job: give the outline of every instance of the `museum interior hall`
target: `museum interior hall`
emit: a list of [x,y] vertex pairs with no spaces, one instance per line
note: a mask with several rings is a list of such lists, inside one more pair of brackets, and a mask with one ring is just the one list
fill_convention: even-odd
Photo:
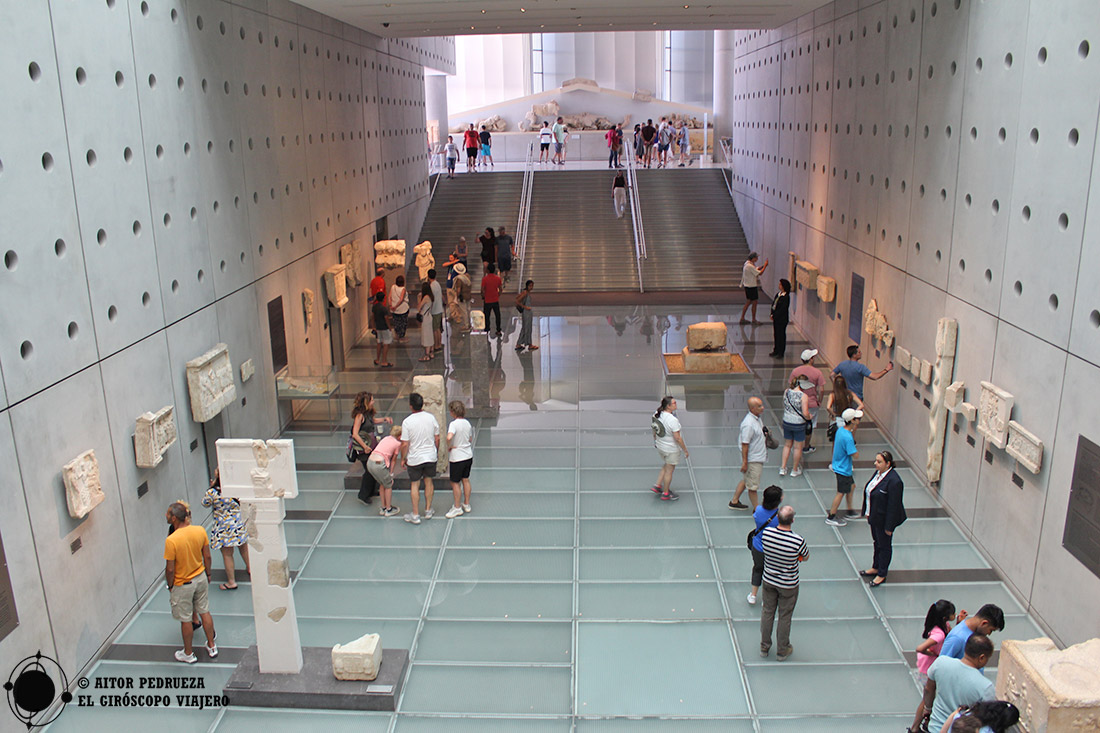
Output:
[[[1003,612],[983,673],[996,697],[1018,707],[1022,733],[1100,730],[1100,234],[1100,5],[1090,0],[739,0],[701,5],[683,0],[367,0],[0,0],[0,539],[0,671],[8,704],[0,729],[218,731],[593,731],[876,732],[913,726],[928,672],[926,615],[942,599],[971,618],[991,603]],[[762,591],[746,536],[784,513],[761,501],[777,486],[809,555],[791,562],[797,603],[775,585],[778,529],[764,530]],[[876,513],[881,489],[905,520],[885,536]],[[779,631],[762,630],[778,596]]]

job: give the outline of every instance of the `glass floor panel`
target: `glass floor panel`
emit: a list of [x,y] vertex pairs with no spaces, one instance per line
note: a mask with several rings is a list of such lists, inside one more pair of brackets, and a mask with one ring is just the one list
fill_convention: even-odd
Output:
[[[447,476],[436,479],[435,518],[417,525],[378,516],[378,502],[364,507],[344,486],[343,434],[294,429],[301,492],[286,509],[318,511],[284,523],[302,644],[326,649],[370,632],[382,634],[386,648],[410,649],[412,663],[396,713],[254,709],[118,709],[69,707],[51,730],[266,731],[305,730],[413,732],[731,731],[735,733],[841,733],[903,729],[919,697],[905,653],[916,645],[929,604],[944,597],[973,613],[985,602],[1004,608],[1007,627],[993,642],[1044,635],[1001,581],[968,579],[988,564],[948,517],[912,518],[898,530],[890,582],[872,592],[856,573],[870,561],[870,534],[864,521],[834,529],[822,520],[835,488],[828,442],[818,439],[802,476],[778,476],[779,451],[769,451],[761,486],[780,485],[798,514],[793,528],[810,543],[792,628],[794,655],[783,663],[759,657],[759,604],[747,603],[752,559],[744,544],[752,516],[727,508],[739,478],[738,427],[750,394],[761,394],[775,404],[788,369],[762,366],[754,383],[701,392],[666,386],[658,354],[683,347],[683,329],[645,340],[638,322],[667,314],[679,326],[704,319],[736,321],[737,307],[643,308],[546,308],[535,318],[542,349],[526,368],[506,339],[490,404],[476,406],[472,512],[449,521],[442,516],[453,501]],[[235,665],[203,659],[191,668],[170,661],[180,635],[159,582],[138,611],[120,627],[116,659],[96,661],[86,675],[198,675],[217,693]],[[680,501],[663,502],[650,491],[660,467],[648,425],[661,393],[670,389],[679,401],[678,413],[691,456],[677,467],[672,480]],[[210,590],[219,646],[236,655],[255,639],[250,585],[236,592]],[[399,420],[408,413],[409,372],[379,377],[352,371],[344,382],[378,391],[380,412]],[[470,400],[479,379],[458,336],[447,367],[450,394]],[[757,363],[770,347],[770,329],[730,328],[733,347]],[[935,509],[941,506],[912,468],[901,468],[907,508]],[[859,430],[861,455],[889,444],[879,430]],[[355,349],[351,363],[366,365],[370,350]],[[398,491],[393,503],[409,511],[408,491]],[[909,570],[938,569],[936,580],[925,580]],[[607,322],[609,314],[627,327],[621,338]],[[410,347],[398,347],[397,364],[409,364]],[[870,471],[857,468],[856,483],[861,489]],[[779,412],[769,408],[763,419],[776,426]],[[117,653],[155,661],[124,662]]]

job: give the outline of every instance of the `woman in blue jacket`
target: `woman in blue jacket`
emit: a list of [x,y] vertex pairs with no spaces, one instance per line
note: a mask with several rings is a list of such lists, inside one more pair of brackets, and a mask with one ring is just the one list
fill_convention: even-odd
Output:
[[771,485],[764,490],[761,504],[757,506],[753,513],[756,529],[752,539],[751,553],[753,558],[753,567],[751,577],[751,591],[747,598],[749,604],[755,605],[762,580],[764,567],[764,557],[761,536],[764,528],[768,526],[777,527],[777,513],[782,501],[783,493],[779,486]]

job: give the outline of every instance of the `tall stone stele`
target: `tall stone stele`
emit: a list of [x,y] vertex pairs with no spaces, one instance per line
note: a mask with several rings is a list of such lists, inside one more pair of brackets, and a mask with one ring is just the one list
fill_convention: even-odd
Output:
[[285,513],[284,499],[297,497],[298,491],[293,440],[223,439],[216,442],[223,496],[239,498],[245,523],[253,571],[251,584],[260,673],[295,674],[302,670],[303,659],[289,570],[287,546],[283,524]]
[[413,379],[412,391],[420,394],[424,400],[423,410],[435,416],[440,428],[440,436],[437,465],[437,470],[441,475],[449,469],[449,452],[446,440],[446,435],[448,414],[444,379],[442,375],[415,375]]

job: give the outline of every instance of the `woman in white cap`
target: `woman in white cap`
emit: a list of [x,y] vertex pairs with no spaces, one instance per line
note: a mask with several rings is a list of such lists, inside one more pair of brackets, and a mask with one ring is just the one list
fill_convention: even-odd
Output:
[[813,382],[803,375],[791,379],[789,390],[784,391],[782,424],[785,443],[783,447],[779,476],[787,475],[787,460],[793,454],[791,476],[796,477],[802,474],[801,462],[807,422],[810,418],[809,397],[804,393],[814,388]]

